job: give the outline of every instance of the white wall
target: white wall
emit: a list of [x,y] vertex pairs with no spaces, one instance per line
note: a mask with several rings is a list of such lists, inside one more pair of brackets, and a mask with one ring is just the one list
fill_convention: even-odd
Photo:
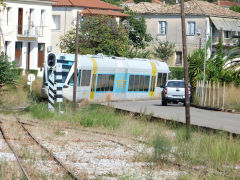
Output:
[[60,46],[60,40],[61,36],[63,36],[68,33],[67,32],[73,28],[74,22],[76,22],[77,12],[78,11],[82,11],[83,9],[84,8],[70,7],[53,7],[52,14],[53,15],[60,15],[60,29],[58,30],[52,29],[52,40],[53,52],[56,53],[61,53]]
[[[2,28],[4,39],[6,41],[10,41],[7,53],[11,61],[15,59],[15,42],[19,41],[23,41],[22,56],[22,64],[21,68],[26,69],[27,44],[29,42],[31,42],[30,65],[30,69],[34,69],[41,70],[37,67],[38,63],[38,43],[45,43],[45,56],[47,53],[47,47],[51,45],[51,39],[52,9],[52,5],[53,4],[35,0],[29,1],[31,0],[25,1],[19,1],[7,0],[6,7],[11,7],[9,15],[9,23],[7,26],[7,10],[2,11],[0,14],[0,24]],[[23,7],[23,26],[27,27],[29,20],[30,9],[34,9],[32,16],[32,20],[34,25],[38,28],[42,25],[44,26],[44,32],[42,37],[38,36],[37,38],[20,36],[17,35],[18,15],[18,9]],[[45,13],[43,15],[43,22],[41,25],[41,10],[45,10]],[[41,75],[41,71],[39,74]]]

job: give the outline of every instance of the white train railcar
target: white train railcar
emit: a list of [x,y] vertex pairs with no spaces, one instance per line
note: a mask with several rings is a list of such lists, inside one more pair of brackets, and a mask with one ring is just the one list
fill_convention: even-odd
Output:
[[[106,56],[102,55],[79,55],[78,57],[77,96],[77,100],[85,99],[89,99],[94,101],[109,100],[139,99],[161,96],[162,86],[164,86],[168,78],[169,70],[168,66],[165,62],[161,62],[156,60],[142,59],[136,58],[132,59]],[[72,62],[69,71],[64,78],[63,95],[68,100],[72,101],[73,97],[74,71],[74,64],[75,54],[60,54],[55,57],[57,57],[57,64],[64,60],[66,62]]]

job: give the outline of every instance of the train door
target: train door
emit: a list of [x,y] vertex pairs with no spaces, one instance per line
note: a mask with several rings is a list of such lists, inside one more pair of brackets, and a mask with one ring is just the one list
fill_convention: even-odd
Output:
[[83,69],[79,69],[78,71],[77,88],[77,98],[78,100],[83,99],[85,99],[89,98],[90,94],[90,87],[91,73],[92,71],[91,70]]
[[157,82],[155,90],[156,94],[155,96],[157,96],[161,97],[162,90],[166,83],[167,79],[167,73],[158,72],[157,75]]

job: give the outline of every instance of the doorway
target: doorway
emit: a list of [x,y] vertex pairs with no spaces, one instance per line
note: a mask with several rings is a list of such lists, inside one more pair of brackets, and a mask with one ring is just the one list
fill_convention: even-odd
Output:
[[22,42],[16,42],[15,45],[15,59],[17,62],[18,66],[21,66],[22,64]]

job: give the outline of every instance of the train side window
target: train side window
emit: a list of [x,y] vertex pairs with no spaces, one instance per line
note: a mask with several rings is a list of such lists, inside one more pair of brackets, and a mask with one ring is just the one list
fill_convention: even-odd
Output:
[[144,87],[144,76],[142,75],[141,74],[140,79],[139,91],[143,91]]
[[92,70],[82,70],[82,74],[81,79],[82,77],[81,82],[81,86],[89,86],[90,85],[91,71]]
[[163,77],[162,73],[158,73],[157,83],[157,87],[161,87],[162,85],[162,75]]
[[129,84],[128,91],[133,91],[134,87],[134,75],[130,75],[129,80]]
[[86,86],[89,86],[90,85],[91,71],[92,70],[87,70],[86,73]]
[[100,73],[98,76],[97,82],[97,86],[96,91],[100,91],[101,90],[101,86],[102,76]]
[[81,74],[81,70],[79,70],[78,73],[77,86],[80,86]]
[[72,75],[68,82],[68,85],[73,86],[74,84],[74,74],[72,74]]
[[99,90],[104,91],[105,89],[106,79],[106,75],[102,75],[101,85],[101,89]]
[[103,74],[99,74],[98,77],[97,83],[97,87],[96,91],[113,91],[114,87],[114,75]]
[[105,80],[105,91],[109,91],[110,87],[110,75],[105,75],[106,79]]
[[162,86],[165,86],[167,79],[167,73],[163,73],[162,82]]
[[114,85],[114,75],[110,75],[110,91],[113,91]]
[[150,76],[145,76],[144,87],[144,91],[146,91],[147,92],[149,88],[149,82]]
[[134,86],[134,91],[138,91],[139,89],[139,75],[135,75]]

